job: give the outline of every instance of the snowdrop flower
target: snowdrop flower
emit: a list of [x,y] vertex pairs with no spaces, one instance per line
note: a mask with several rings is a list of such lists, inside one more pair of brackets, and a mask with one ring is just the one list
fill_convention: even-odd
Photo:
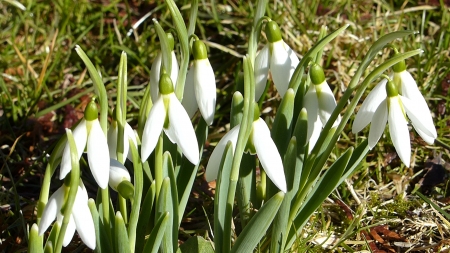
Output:
[[[162,62],[162,54],[163,53],[159,52],[156,57],[151,67],[150,80],[150,91],[153,104],[158,99],[159,91],[159,83],[161,72],[160,73]],[[167,36],[171,50],[171,70],[170,77],[174,86],[176,85],[179,69],[179,67],[175,53],[173,49],[174,47],[174,39],[172,33],[167,33]]]
[[[109,130],[108,128],[107,138],[109,150],[109,155],[111,159],[113,159],[117,160],[117,153],[118,129],[117,122],[113,120],[112,124],[111,124]],[[123,154],[126,155],[129,160],[132,161],[132,156],[131,152],[129,148],[129,139],[131,139],[137,150],[137,139],[134,131],[131,127],[127,122],[125,122],[124,131],[124,141]]]
[[[310,74],[311,84],[304,98],[304,106],[307,111],[308,120],[307,139],[309,142],[309,151],[311,151],[318,139],[321,131],[323,127],[327,122],[336,106],[336,101],[332,91],[326,81],[323,69],[318,64],[314,63],[310,68]],[[340,123],[340,115],[332,126],[334,127]]]
[[279,26],[273,21],[269,21],[265,28],[267,37],[269,44],[263,47],[256,57],[255,62],[255,71],[254,69],[256,86],[255,95],[255,99],[258,100],[264,92],[268,76],[269,70],[270,69],[273,81],[277,89],[279,94],[283,97],[289,86],[289,83],[296,68],[299,63],[299,59],[295,53],[282,39]]
[[416,84],[410,83],[406,84],[403,80],[401,84],[402,95],[399,94],[399,85],[395,83],[386,76],[371,92],[364,102],[355,118],[352,128],[352,132],[356,133],[363,129],[370,121],[371,125],[369,135],[369,148],[372,149],[377,143],[384,131],[387,121],[389,124],[389,130],[393,144],[400,158],[405,165],[409,166],[411,153],[410,140],[407,117],[410,119],[411,123],[418,133],[427,143],[432,144],[437,135],[428,107],[420,101],[423,97],[419,99],[416,92],[408,89],[415,89],[418,91]]
[[182,103],[191,118],[193,117],[198,108],[203,118],[208,125],[212,124],[214,117],[216,102],[216,85],[214,72],[207,57],[207,52],[205,44],[199,40],[193,42],[193,49],[194,61],[192,66],[187,75],[184,98]]
[[[67,246],[71,241],[76,229],[82,241],[91,249],[95,249],[96,245],[96,239],[94,224],[88,205],[88,197],[87,192],[81,180],[76,195],[71,215],[63,241],[63,246]],[[69,188],[64,184],[60,188],[51,195],[46,206],[45,206],[41,220],[39,224],[39,235],[43,235],[43,234],[55,219],[60,223],[62,223],[64,217],[62,211],[66,200],[64,195],[68,194]]]
[[[88,104],[85,110],[84,117],[79,123],[73,131],[73,135],[77,150],[78,156],[80,159],[87,145],[88,163],[94,178],[101,189],[105,189],[108,184],[108,170],[110,166],[110,159],[108,149],[107,139],[101,128],[98,118],[98,110],[94,98]],[[71,169],[71,160],[69,143],[67,142],[63,152],[60,171],[60,179],[64,179]]]
[[[270,131],[267,125],[262,118],[258,117],[260,116],[258,105],[255,105],[255,109],[254,120],[252,124],[252,129],[246,147],[249,149],[245,152],[249,152],[252,154],[257,154],[262,166],[264,169],[267,175],[272,181],[281,191],[286,192],[287,189],[282,160],[277,148],[270,134]],[[206,168],[205,176],[207,181],[212,181],[216,179],[218,174],[221,160],[227,143],[231,141],[234,149],[236,149],[236,145],[238,137],[240,125],[238,125],[233,128],[221,139],[212,153]]]
[[175,95],[171,79],[165,72],[161,77],[160,82],[160,93],[156,101],[150,111],[145,124],[142,140],[141,155],[142,161],[145,161],[153,151],[156,145],[162,130],[166,133],[171,142],[178,144],[182,151],[182,152],[191,163],[198,164],[199,160],[199,153],[196,135],[188,114]]
[[109,185],[113,190],[117,192],[119,184],[123,182],[124,181],[131,182],[131,178],[129,173],[125,166],[121,163],[115,159],[111,159],[110,163],[111,163],[109,174]]

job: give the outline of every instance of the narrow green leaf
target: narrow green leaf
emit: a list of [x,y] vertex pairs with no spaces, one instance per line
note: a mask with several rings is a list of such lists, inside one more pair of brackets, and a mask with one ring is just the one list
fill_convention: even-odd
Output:
[[31,228],[29,232],[28,245],[28,252],[33,253],[42,253],[44,252],[42,242],[43,244],[43,238],[40,236],[39,235],[38,227],[36,223],[34,223]]
[[[143,251],[144,247],[145,240],[146,230],[150,221],[150,218],[153,211],[153,205],[155,200],[156,188],[155,190],[156,185],[154,180],[151,185],[148,189],[147,193],[142,204],[142,212],[140,212],[137,226],[136,241],[136,248],[135,252],[149,252],[147,251]],[[160,246],[158,245],[157,249]]]
[[244,153],[242,158],[240,171],[239,172],[239,178],[237,183],[236,196],[238,206],[240,215],[241,224],[243,229],[247,224],[250,219],[251,219],[253,211],[252,212],[252,207],[255,207],[253,201],[257,201],[256,192],[256,160],[254,155]]
[[176,179],[174,173],[174,169],[171,156],[169,152],[165,151],[163,158],[163,169],[168,172],[167,173],[169,177],[170,181],[170,190],[172,198],[171,199],[171,212],[173,220],[172,223],[172,230],[171,232],[174,252],[178,247],[178,234],[179,224],[181,221],[181,217],[179,217],[178,208],[178,192],[176,183]]
[[129,248],[130,252],[134,252],[135,250],[136,239],[137,225],[139,218],[139,213],[141,205],[143,186],[143,172],[142,163],[137,150],[133,143],[131,139],[128,140],[131,153],[132,151],[134,174],[134,188],[133,203],[131,209],[129,225],[128,229],[129,239]]
[[[167,36],[165,32],[156,19],[153,19],[154,24],[157,32],[160,43],[162,54],[162,61],[161,68],[163,68],[166,72],[166,73],[170,75],[172,66],[172,61],[171,52]],[[159,72],[163,74],[163,71]]]
[[222,252],[226,244],[229,249],[231,243],[231,237],[226,237],[225,232],[225,219],[227,207],[227,197],[229,185],[229,180],[230,176],[233,157],[233,150],[232,143],[228,142],[224,151],[221,162],[218,177],[216,183],[216,190],[214,200],[214,238],[215,248],[218,253]]
[[439,212],[446,217],[446,219],[450,220],[450,214],[445,211],[434,203],[428,198],[418,191],[417,190],[415,194],[417,195],[430,205]]
[[[170,179],[171,178],[167,177],[163,179],[161,186],[160,194],[158,198],[156,217],[159,217],[166,213],[173,213],[172,201],[172,197],[170,185]],[[160,248],[160,251],[164,253],[172,253],[174,249],[173,246],[173,239],[172,235],[173,223],[173,218],[168,220],[165,226],[165,230]]]
[[203,237],[197,236],[195,236],[190,238],[180,246],[180,252],[183,253],[215,253],[210,241],[205,240]]
[[154,227],[153,228],[151,233],[148,239],[142,252],[146,252],[157,253],[161,245],[162,240],[164,235],[167,230],[166,227],[169,222],[171,219],[169,211],[161,214]]
[[263,205],[259,211],[255,215],[241,233],[237,239],[231,251],[232,253],[245,252],[252,252],[261,239],[265,234],[276,214],[284,198],[284,192],[279,192]]
[[113,248],[112,244],[107,235],[103,225],[100,218],[99,213],[97,209],[95,201],[93,199],[89,199],[88,201],[88,205],[93,219],[95,229],[96,239],[96,245],[95,252],[98,253],[105,252],[110,253],[108,252],[113,252]]
[[368,139],[365,139],[362,143],[357,146],[353,152],[351,157],[345,169],[344,173],[341,177],[341,179],[338,184],[339,185],[352,174],[357,167],[360,163],[366,156],[369,150],[368,143]]
[[126,253],[130,252],[130,247],[128,235],[124,221],[120,211],[117,211],[115,218],[115,247],[118,253]]

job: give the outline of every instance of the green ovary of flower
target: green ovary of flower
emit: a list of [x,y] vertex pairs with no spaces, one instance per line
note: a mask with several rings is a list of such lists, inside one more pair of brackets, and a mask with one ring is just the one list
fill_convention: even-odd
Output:
[[95,102],[95,98],[92,98],[85,109],[84,114],[84,118],[88,121],[92,121],[96,119],[98,119],[98,111],[97,106]]
[[165,73],[163,73],[160,78],[159,85],[159,89],[161,94],[166,95],[172,93],[173,93],[174,89],[173,88],[173,84],[171,79],[169,75]]
[[268,41],[271,43],[277,42],[282,40],[281,33],[280,29],[278,25],[275,21],[269,21],[266,25],[265,30],[267,37]]

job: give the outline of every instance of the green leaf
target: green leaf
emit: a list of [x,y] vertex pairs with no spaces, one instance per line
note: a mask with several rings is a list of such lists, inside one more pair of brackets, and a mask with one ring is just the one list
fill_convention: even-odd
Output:
[[[340,180],[353,152],[353,148],[349,148],[346,152],[339,157],[324,174],[318,181],[310,191],[308,196],[303,203],[299,211],[293,209],[290,216],[296,216],[290,230],[286,246],[287,248],[291,247],[297,235],[301,232],[304,225],[312,214],[335,189],[337,187]],[[308,191],[309,189],[308,184],[302,191]],[[301,201],[302,199],[297,199],[294,201]],[[294,203],[294,206],[298,204],[299,203]]]
[[430,205],[439,212],[446,217],[446,219],[450,220],[450,214],[445,211],[441,208],[435,204],[428,198],[418,191],[417,190],[415,194],[417,195]]
[[[171,178],[167,177],[163,179],[161,186],[160,194],[159,194],[156,212],[156,217],[159,217],[166,213],[173,213],[171,188],[170,185],[170,179]],[[165,227],[165,231],[162,240],[160,251],[164,253],[172,253],[174,249],[173,242],[173,217],[167,221]]]
[[279,192],[263,205],[259,211],[255,215],[241,233],[237,239],[231,251],[232,253],[245,252],[252,252],[257,245],[265,234],[276,214],[284,198],[284,192]]
[[132,205],[131,209],[129,225],[128,229],[129,239],[129,250],[134,253],[136,243],[136,239],[137,225],[139,218],[139,213],[141,205],[143,186],[143,172],[142,163],[137,150],[133,143],[134,142],[130,139],[126,141],[130,142],[129,143],[130,151],[132,152],[134,173],[134,192]]
[[88,201],[88,205],[93,219],[95,229],[96,239],[96,246],[95,251],[96,253],[107,252],[105,253],[113,252],[113,247],[111,241],[110,241],[103,224],[102,223],[96,205],[95,201],[93,199],[89,199]]
[[214,200],[214,238],[215,248],[217,252],[225,251],[223,247],[228,247],[228,252],[231,244],[231,234],[225,234],[225,219],[227,207],[227,196],[229,188],[229,180],[230,176],[233,157],[233,150],[232,143],[228,142],[224,151],[221,162],[218,177],[216,183],[216,190]]
[[180,249],[181,253],[213,253],[215,252],[210,242],[199,236],[195,236],[190,238],[180,246]]
[[[166,33],[165,32],[156,19],[153,19],[154,24],[160,41],[160,43],[162,54],[162,61],[161,68],[163,68],[169,76],[170,76],[172,65],[172,60],[171,51]],[[162,74],[163,72],[164,71],[159,72]]]
[[116,247],[115,247],[118,253],[126,253],[130,252],[130,247],[128,235],[124,221],[120,211],[116,211],[115,222],[115,239]]
[[43,238],[40,236],[39,235],[38,227],[36,223],[34,223],[31,228],[29,232],[28,245],[28,252],[33,253],[43,253],[43,247],[42,242],[43,244]]
[[179,223],[181,223],[181,218],[183,217],[179,217],[178,208],[178,192],[176,183],[176,179],[174,173],[174,169],[171,156],[169,152],[167,150],[164,154],[163,159],[163,171],[167,171],[170,181],[171,203],[171,213],[172,219],[173,217],[171,236],[172,234],[173,249],[175,250],[178,246],[178,235]]
[[[151,216],[156,193],[156,186],[155,181],[153,181],[147,192],[147,193],[142,204],[142,209],[143,211],[139,214],[139,218],[137,226],[136,243],[136,252],[149,252],[147,251],[143,251],[145,240],[146,230],[150,221]],[[158,245],[157,249],[160,246]]]
[[163,236],[167,230],[166,227],[167,225],[171,219],[169,211],[161,214],[154,227],[153,228],[151,233],[146,243],[143,251],[141,252],[146,252],[157,253],[160,247],[162,240]]

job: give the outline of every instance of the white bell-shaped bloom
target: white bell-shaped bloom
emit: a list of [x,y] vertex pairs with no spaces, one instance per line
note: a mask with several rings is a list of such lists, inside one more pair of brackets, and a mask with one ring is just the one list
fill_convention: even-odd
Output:
[[[272,181],[281,191],[286,192],[287,190],[286,182],[282,160],[278,150],[271,136],[269,128],[262,118],[259,117],[253,121],[251,133],[249,137],[247,146],[255,149],[253,150],[248,150],[251,154],[257,153],[259,160],[267,175]],[[218,175],[221,160],[228,141],[231,141],[234,150],[235,150],[239,133],[240,125],[238,125],[233,128],[221,139],[212,153],[206,168],[205,176],[207,181],[212,181],[216,179]]]
[[[336,101],[334,95],[326,81],[322,68],[316,64],[312,64],[310,71],[310,75],[312,84],[310,86],[304,97],[304,107],[307,111],[308,119],[307,140],[309,140],[309,151],[311,151],[318,139],[321,131],[323,127],[327,122],[336,107]],[[340,115],[332,126],[334,127],[340,123]]]
[[[161,72],[160,73],[162,62],[162,54],[163,53],[159,52],[153,62],[151,67],[150,80],[150,91],[153,104],[157,100],[159,93],[159,83]],[[171,48],[172,49],[171,54],[171,71],[170,76],[174,89],[177,82],[179,67],[175,53],[173,49],[174,47],[174,39],[172,33],[167,33],[167,37]]]
[[[107,137],[110,158],[113,159],[117,160],[117,153],[118,131],[117,122],[113,121],[113,123],[111,124],[107,134],[108,138]],[[133,161],[131,152],[129,148],[129,139],[131,139],[137,150],[137,140],[136,135],[134,131],[128,123],[129,122],[125,122],[124,131],[124,143],[123,151],[124,153],[130,161]]]
[[264,92],[268,76],[269,69],[273,80],[279,94],[280,94],[282,98],[289,87],[289,83],[296,68],[299,63],[299,58],[291,48],[282,40],[279,26],[273,21],[271,21],[266,24],[266,33],[269,43],[263,47],[256,57],[255,62],[255,68],[254,70],[256,87],[255,94],[255,99],[258,100]]
[[142,161],[145,161],[153,151],[156,146],[157,142],[162,130],[164,131],[170,140],[181,148],[182,152],[191,163],[198,164],[199,160],[199,153],[196,135],[188,114],[177,98],[173,91],[173,86],[170,77],[166,74],[162,74],[160,81],[160,89],[161,93],[151,109],[147,118],[143,132],[141,152],[141,157]]
[[[411,123],[418,133],[427,143],[432,144],[437,135],[432,119],[431,114],[427,106],[417,100],[418,98],[413,94],[414,100],[398,93],[398,85],[394,84],[391,80],[383,79],[371,92],[364,102],[355,119],[352,130],[355,134],[367,125],[368,120],[371,124],[369,135],[369,148],[373,148],[381,137],[384,131],[385,126],[388,121],[392,142],[400,158],[405,165],[409,166],[411,153],[410,139],[406,116],[410,119]],[[417,89],[417,85],[413,88]],[[403,94],[406,92],[402,91]]]
[[[95,249],[96,245],[96,237],[93,219],[88,206],[88,197],[87,192],[82,182],[80,181],[73,206],[72,212],[63,241],[63,246],[67,246],[73,238],[73,236],[76,229],[82,241],[91,249]],[[64,217],[61,211],[65,203],[65,195],[70,189],[64,185],[51,195],[44,209],[42,217],[39,226],[39,235],[43,235],[43,234],[55,219],[60,223],[62,223]]]
[[191,118],[193,117],[198,108],[203,118],[208,125],[212,124],[214,118],[216,102],[216,85],[214,72],[210,63],[207,57],[207,52],[205,44],[201,40],[196,40],[193,45],[194,60],[193,65],[187,74],[184,97],[182,103]]
[[109,186],[115,191],[117,191],[117,188],[120,183],[125,180],[129,182],[131,182],[131,177],[128,171],[124,165],[118,161],[114,159],[111,159],[110,164],[111,164],[109,172]]
[[[73,131],[73,135],[77,149],[78,156],[80,159],[86,147],[87,149],[88,163],[94,178],[99,186],[103,189],[107,188],[109,175],[108,171],[110,166],[110,160],[108,148],[107,139],[101,128],[98,118],[98,111],[94,100],[91,100],[85,110],[85,115]],[[71,159],[69,143],[66,143],[61,162],[60,175],[60,179],[62,179],[71,171]]]

